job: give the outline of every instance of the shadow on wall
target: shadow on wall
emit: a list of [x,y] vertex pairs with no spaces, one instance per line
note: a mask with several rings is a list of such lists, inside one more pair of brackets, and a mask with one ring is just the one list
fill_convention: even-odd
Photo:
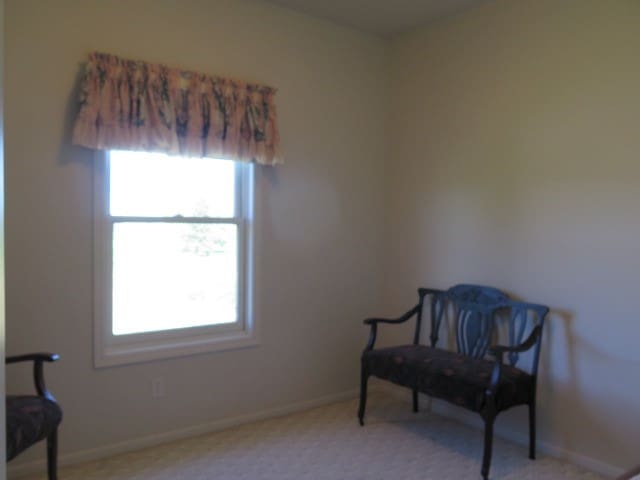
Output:
[[[580,336],[576,324],[576,318],[571,311],[560,309],[552,309],[549,315],[544,334],[541,362],[541,375],[539,376],[538,403],[542,408],[540,419],[544,424],[544,430],[551,432],[557,446],[571,452],[578,452],[591,458],[591,452],[581,451],[584,437],[592,439],[593,457],[597,455],[596,447],[606,445],[609,450],[616,453],[619,463],[623,463],[625,458],[633,458],[637,453],[637,445],[621,442],[620,429],[628,429],[633,436],[634,425],[618,425],[597,412],[610,410],[612,398],[607,391],[598,389],[600,373],[578,368],[581,363],[579,357],[589,358],[591,364],[597,363],[608,369],[607,374],[620,378],[620,388],[624,388],[637,370],[637,366],[626,364],[626,371],[619,371],[619,366],[627,361],[611,355],[604,349]],[[559,431],[555,429],[556,416],[570,417],[574,426],[573,430]],[[563,378],[552,378],[548,373],[552,364],[556,371],[561,370],[564,374]],[[637,405],[620,405],[619,411],[637,411]],[[557,368],[564,365],[564,369]]]
[[58,164],[63,165],[71,163],[82,163],[91,166],[93,159],[93,150],[87,148],[76,146],[72,144],[72,136],[74,121],[79,109],[79,100],[84,72],[85,64],[81,63],[76,74],[72,87],[68,95],[65,104],[64,116],[61,125],[60,144],[58,150]]

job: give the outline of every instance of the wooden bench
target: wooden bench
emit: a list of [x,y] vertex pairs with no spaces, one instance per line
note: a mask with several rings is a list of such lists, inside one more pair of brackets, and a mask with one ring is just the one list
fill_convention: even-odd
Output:
[[[363,322],[371,327],[369,341],[361,356],[361,391],[358,415],[360,424],[364,425],[368,378],[372,375],[412,389],[413,395],[413,411],[418,412],[418,392],[442,399],[480,414],[485,424],[482,478],[488,479],[491,460],[494,421],[498,413],[519,405],[526,405],[529,409],[529,458],[535,459],[535,422],[536,384],[543,324],[549,309],[545,306],[512,300],[504,293],[494,288],[476,285],[457,285],[445,291],[423,288],[418,289],[419,302],[398,319],[369,318]],[[379,324],[403,324],[413,317],[417,319],[412,344],[374,349]],[[449,343],[455,343],[455,352],[437,346],[443,322],[449,326]],[[422,321],[428,314],[430,322],[429,346],[420,344]],[[502,345],[495,344],[501,333],[509,340]]]

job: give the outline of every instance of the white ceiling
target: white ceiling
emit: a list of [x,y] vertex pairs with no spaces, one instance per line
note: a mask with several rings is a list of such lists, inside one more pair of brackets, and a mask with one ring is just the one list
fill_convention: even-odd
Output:
[[393,35],[419,26],[440,18],[455,14],[483,3],[489,0],[267,0],[272,3],[314,16],[322,18],[367,32],[389,37]]

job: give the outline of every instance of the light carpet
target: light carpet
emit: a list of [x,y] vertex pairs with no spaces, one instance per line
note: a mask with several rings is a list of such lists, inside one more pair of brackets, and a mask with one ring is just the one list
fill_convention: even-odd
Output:
[[[383,394],[375,394],[370,397],[365,427],[359,427],[356,417],[357,401],[342,402],[287,416],[249,424],[215,433],[166,444],[101,460],[60,469],[60,480],[357,480],[446,480],[479,479],[482,450],[482,433],[453,421],[428,413],[411,414],[409,404]],[[543,456],[534,461],[528,460],[526,448],[495,438],[491,478],[497,480],[528,480],[537,479],[595,480],[604,478],[554,458]],[[45,479],[44,474],[30,479]]]

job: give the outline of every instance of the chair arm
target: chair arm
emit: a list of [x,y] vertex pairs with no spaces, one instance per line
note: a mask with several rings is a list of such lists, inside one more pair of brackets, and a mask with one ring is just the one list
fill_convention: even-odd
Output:
[[369,339],[364,351],[368,351],[373,349],[376,340],[377,334],[377,327],[379,323],[390,324],[399,324],[409,320],[412,316],[417,314],[420,310],[420,304],[417,305],[398,318],[396,319],[370,318],[364,320],[363,323],[371,326],[370,334]]
[[489,388],[487,392],[492,395],[497,391],[501,374],[504,353],[519,353],[527,351],[534,346],[540,336],[542,327],[539,325],[534,328],[529,336],[525,341],[518,345],[514,346],[497,345],[489,348],[489,354],[495,356],[496,360],[492,372]]
[[59,355],[51,353],[46,353],[33,353],[21,355],[14,356],[10,356],[5,358],[5,363],[8,364],[26,361],[42,361],[53,362],[59,360]]
[[51,353],[33,353],[6,357],[5,363],[9,364],[27,361],[34,361],[33,371],[34,385],[39,396],[46,398],[54,402],[56,401],[53,395],[47,390],[44,378],[43,366],[43,362],[53,362],[59,360],[59,355]]

